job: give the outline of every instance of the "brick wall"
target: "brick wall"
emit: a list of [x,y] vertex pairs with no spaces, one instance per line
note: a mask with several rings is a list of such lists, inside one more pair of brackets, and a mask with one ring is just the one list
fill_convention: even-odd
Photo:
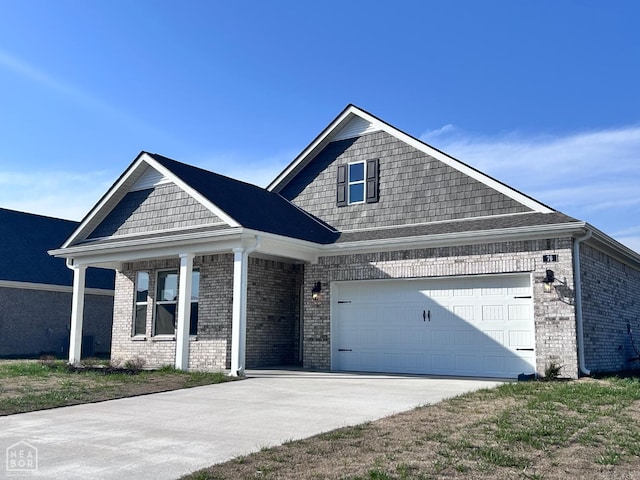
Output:
[[589,245],[581,244],[580,248],[585,352],[586,367],[594,372],[609,372],[639,368],[640,362],[630,360],[638,356],[633,347],[628,331],[628,324],[633,330],[636,349],[640,349],[640,272],[626,265]]
[[[70,325],[72,293],[41,290],[13,288],[0,288],[0,352],[0,356],[29,357],[38,356],[45,353],[54,354],[62,357],[67,354],[69,345],[69,329]],[[106,295],[86,295],[85,300],[83,334],[92,337],[94,354],[108,354],[111,343],[111,327],[113,307],[113,297]],[[91,352],[83,352],[84,356]]]
[[300,289],[302,282],[302,266],[255,258],[250,258],[248,274],[246,364],[248,368],[261,366],[290,365],[298,362],[299,334]]
[[[546,365],[552,361],[563,366],[562,375],[570,377],[578,376],[574,309],[571,297],[573,286],[571,251],[572,240],[568,238],[463,246],[323,257],[314,265],[308,265],[305,270],[304,281],[304,367],[330,369],[330,327],[331,281],[404,278],[431,278],[445,276],[533,272],[533,287],[534,315],[536,331],[537,372],[543,373]],[[547,268],[553,268],[557,278],[566,279],[567,289],[544,294],[542,281]],[[319,301],[313,301],[306,293],[311,291],[316,281],[322,281],[322,294]],[[559,262],[551,264],[543,263],[542,255],[558,253]]]
[[[247,360],[247,368],[290,363],[296,360],[298,344],[299,318],[299,293],[302,276],[301,267],[284,263],[250,258],[248,268]],[[137,356],[145,358],[147,367],[151,368],[175,364],[175,338],[152,337],[153,316],[156,281],[156,271],[164,269],[178,269],[178,258],[126,264],[121,272],[116,274],[116,292],[114,312],[112,358],[123,362]],[[194,268],[200,269],[200,289],[198,335],[190,339],[189,368],[196,370],[217,370],[230,368],[233,291],[233,254],[220,254],[194,258]],[[149,294],[145,337],[132,337],[132,326],[134,306],[134,286],[136,271],[149,271]]]
[[[331,143],[280,192],[286,198],[339,230],[430,222],[529,211],[527,207],[393,137],[387,133],[380,131],[356,138]],[[379,202],[370,204],[365,203],[336,207],[337,165],[379,158]]]

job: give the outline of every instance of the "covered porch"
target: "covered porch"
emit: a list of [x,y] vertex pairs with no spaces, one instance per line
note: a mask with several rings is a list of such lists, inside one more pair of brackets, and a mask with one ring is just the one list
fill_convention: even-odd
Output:
[[[294,361],[301,358],[301,292],[304,263],[316,261],[314,246],[275,235],[237,230],[233,232],[199,232],[198,236],[183,234],[118,242],[90,243],[50,252],[55,255],[65,257],[74,275],[69,354],[69,364],[79,364],[81,357],[86,270],[89,266],[116,270],[116,294],[114,310],[112,357],[142,357],[151,366],[173,365],[178,369],[229,369],[231,376],[243,376],[247,366],[266,366],[281,359],[272,350],[297,350]],[[168,314],[176,327],[173,332],[158,327],[157,319]],[[152,282],[140,287],[136,271],[145,271]],[[175,286],[161,291],[168,275],[160,272],[170,272]],[[200,317],[200,330],[194,333],[192,319],[193,314]],[[202,284],[195,286],[199,298],[194,311],[194,278]],[[247,353],[247,324],[250,328],[250,353]],[[143,309],[144,317],[140,322],[136,318]]]

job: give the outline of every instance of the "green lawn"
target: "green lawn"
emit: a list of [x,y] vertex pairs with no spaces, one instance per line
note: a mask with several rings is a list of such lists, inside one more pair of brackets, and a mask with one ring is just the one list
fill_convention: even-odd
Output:
[[354,480],[419,479],[580,479],[640,479],[640,382],[638,378],[594,380],[514,383],[457,397],[433,406],[427,406],[373,422],[333,431],[300,441],[294,441],[214,466],[186,477],[191,480],[220,479],[350,479]]
[[158,370],[141,370],[139,365],[131,364],[119,369],[110,368],[103,362],[87,362],[88,368],[78,370],[69,368],[65,362],[59,360],[29,361],[14,361],[0,360],[0,415],[6,415],[63,406],[99,401],[224,382],[233,379],[222,373],[181,372],[169,367]]

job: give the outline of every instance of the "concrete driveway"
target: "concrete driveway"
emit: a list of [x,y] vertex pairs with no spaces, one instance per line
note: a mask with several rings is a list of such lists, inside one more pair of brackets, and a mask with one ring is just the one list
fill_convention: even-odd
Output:
[[[318,433],[379,418],[473,390],[498,385],[500,381],[297,371],[267,370],[247,372],[248,379],[242,381],[16,415],[0,418],[0,454],[7,454],[7,463],[0,464],[0,477],[63,479],[173,479],[198,469],[289,440],[308,437]],[[37,471],[29,471],[28,460],[35,460],[37,452]]]

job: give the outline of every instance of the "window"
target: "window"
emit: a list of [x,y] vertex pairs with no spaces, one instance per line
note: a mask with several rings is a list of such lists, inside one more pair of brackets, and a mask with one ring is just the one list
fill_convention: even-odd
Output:
[[363,202],[365,193],[365,162],[359,162],[348,165],[348,203],[350,204]]
[[338,165],[337,188],[337,206],[343,206],[362,203],[374,203],[379,201],[379,189],[378,185],[379,171],[379,159],[371,159],[371,160],[356,162],[345,165]]
[[155,317],[155,322],[154,335],[173,335],[175,332],[175,318],[178,293],[178,273],[176,269],[173,271],[162,271],[158,272]]
[[146,323],[148,299],[149,277],[148,272],[139,271],[136,275],[136,286],[135,307],[133,327],[133,336],[146,334]]
[[[176,326],[176,310],[178,298],[179,275],[177,270],[158,272],[154,335],[174,335]],[[200,274],[199,270],[195,269],[192,272],[192,283],[190,303],[191,312],[190,315],[190,327],[189,331],[190,335],[196,335],[198,323],[199,285]]]
[[199,294],[199,289],[200,273],[198,269],[194,269],[192,273],[191,303],[190,326],[190,335],[196,335],[198,326],[198,316]]

